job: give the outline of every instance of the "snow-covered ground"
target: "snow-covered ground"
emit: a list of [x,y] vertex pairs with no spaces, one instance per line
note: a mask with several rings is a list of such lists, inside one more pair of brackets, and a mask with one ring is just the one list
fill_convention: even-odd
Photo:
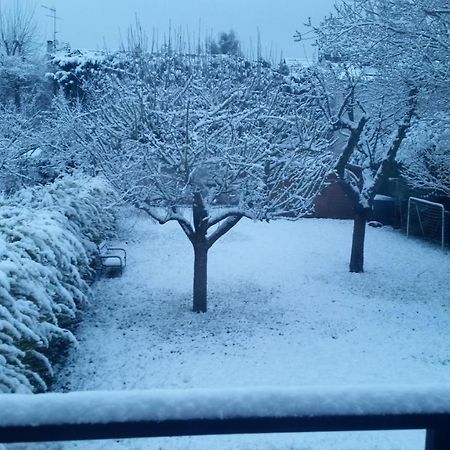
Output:
[[[73,351],[56,387],[58,391],[143,389],[154,388],[276,386],[450,383],[450,308],[449,287],[450,259],[440,249],[404,236],[390,229],[368,229],[366,253],[366,274],[350,274],[347,269],[352,222],[308,219],[295,222],[254,223],[245,219],[211,248],[209,264],[209,311],[205,315],[190,312],[192,279],[193,253],[189,242],[177,224],[157,225],[144,216],[128,215],[122,222],[120,241],[127,242],[128,266],[122,278],[103,279],[95,287],[94,298],[78,331],[79,347]],[[424,432],[386,432],[205,437],[66,444],[64,448],[97,449],[259,449],[347,449],[415,450],[424,448]]]

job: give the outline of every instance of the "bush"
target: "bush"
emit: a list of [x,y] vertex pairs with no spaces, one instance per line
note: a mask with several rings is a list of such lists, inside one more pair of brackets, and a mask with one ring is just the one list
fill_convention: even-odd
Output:
[[76,340],[71,332],[81,305],[87,300],[89,288],[85,281],[91,272],[90,266],[96,251],[96,244],[110,235],[113,230],[114,216],[106,206],[111,194],[101,181],[78,177],[67,177],[45,187],[24,189],[11,198],[0,200],[0,392],[29,392],[44,391],[52,375],[51,346]]

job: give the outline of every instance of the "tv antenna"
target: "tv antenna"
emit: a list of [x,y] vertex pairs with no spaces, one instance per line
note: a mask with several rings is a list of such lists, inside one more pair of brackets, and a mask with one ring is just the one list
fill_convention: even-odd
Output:
[[62,20],[61,18],[56,15],[56,8],[54,7],[50,7],[43,5],[41,5],[41,7],[49,11],[51,13],[46,16],[48,17],[52,19],[53,19],[53,47],[55,51],[56,49],[56,45],[57,39],[56,37],[58,32],[57,29],[57,20]]

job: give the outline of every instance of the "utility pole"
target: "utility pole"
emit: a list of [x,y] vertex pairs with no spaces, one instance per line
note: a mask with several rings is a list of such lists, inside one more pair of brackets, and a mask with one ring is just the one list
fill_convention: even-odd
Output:
[[44,5],[40,5],[45,9],[47,10],[51,13],[50,14],[46,16],[52,19],[53,19],[53,49],[56,50],[57,38],[57,32],[58,34],[57,27],[57,20],[61,20],[61,18],[56,16],[56,8],[54,7],[48,7]]

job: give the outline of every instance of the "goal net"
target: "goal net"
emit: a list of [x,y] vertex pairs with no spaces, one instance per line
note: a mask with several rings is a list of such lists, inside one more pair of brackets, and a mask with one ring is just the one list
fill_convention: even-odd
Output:
[[433,202],[426,200],[413,197],[410,197],[408,203],[407,228],[407,236],[412,235],[421,237],[430,240],[439,242],[443,248],[445,247],[446,235],[446,230],[448,226],[448,212],[446,212],[443,204]]

